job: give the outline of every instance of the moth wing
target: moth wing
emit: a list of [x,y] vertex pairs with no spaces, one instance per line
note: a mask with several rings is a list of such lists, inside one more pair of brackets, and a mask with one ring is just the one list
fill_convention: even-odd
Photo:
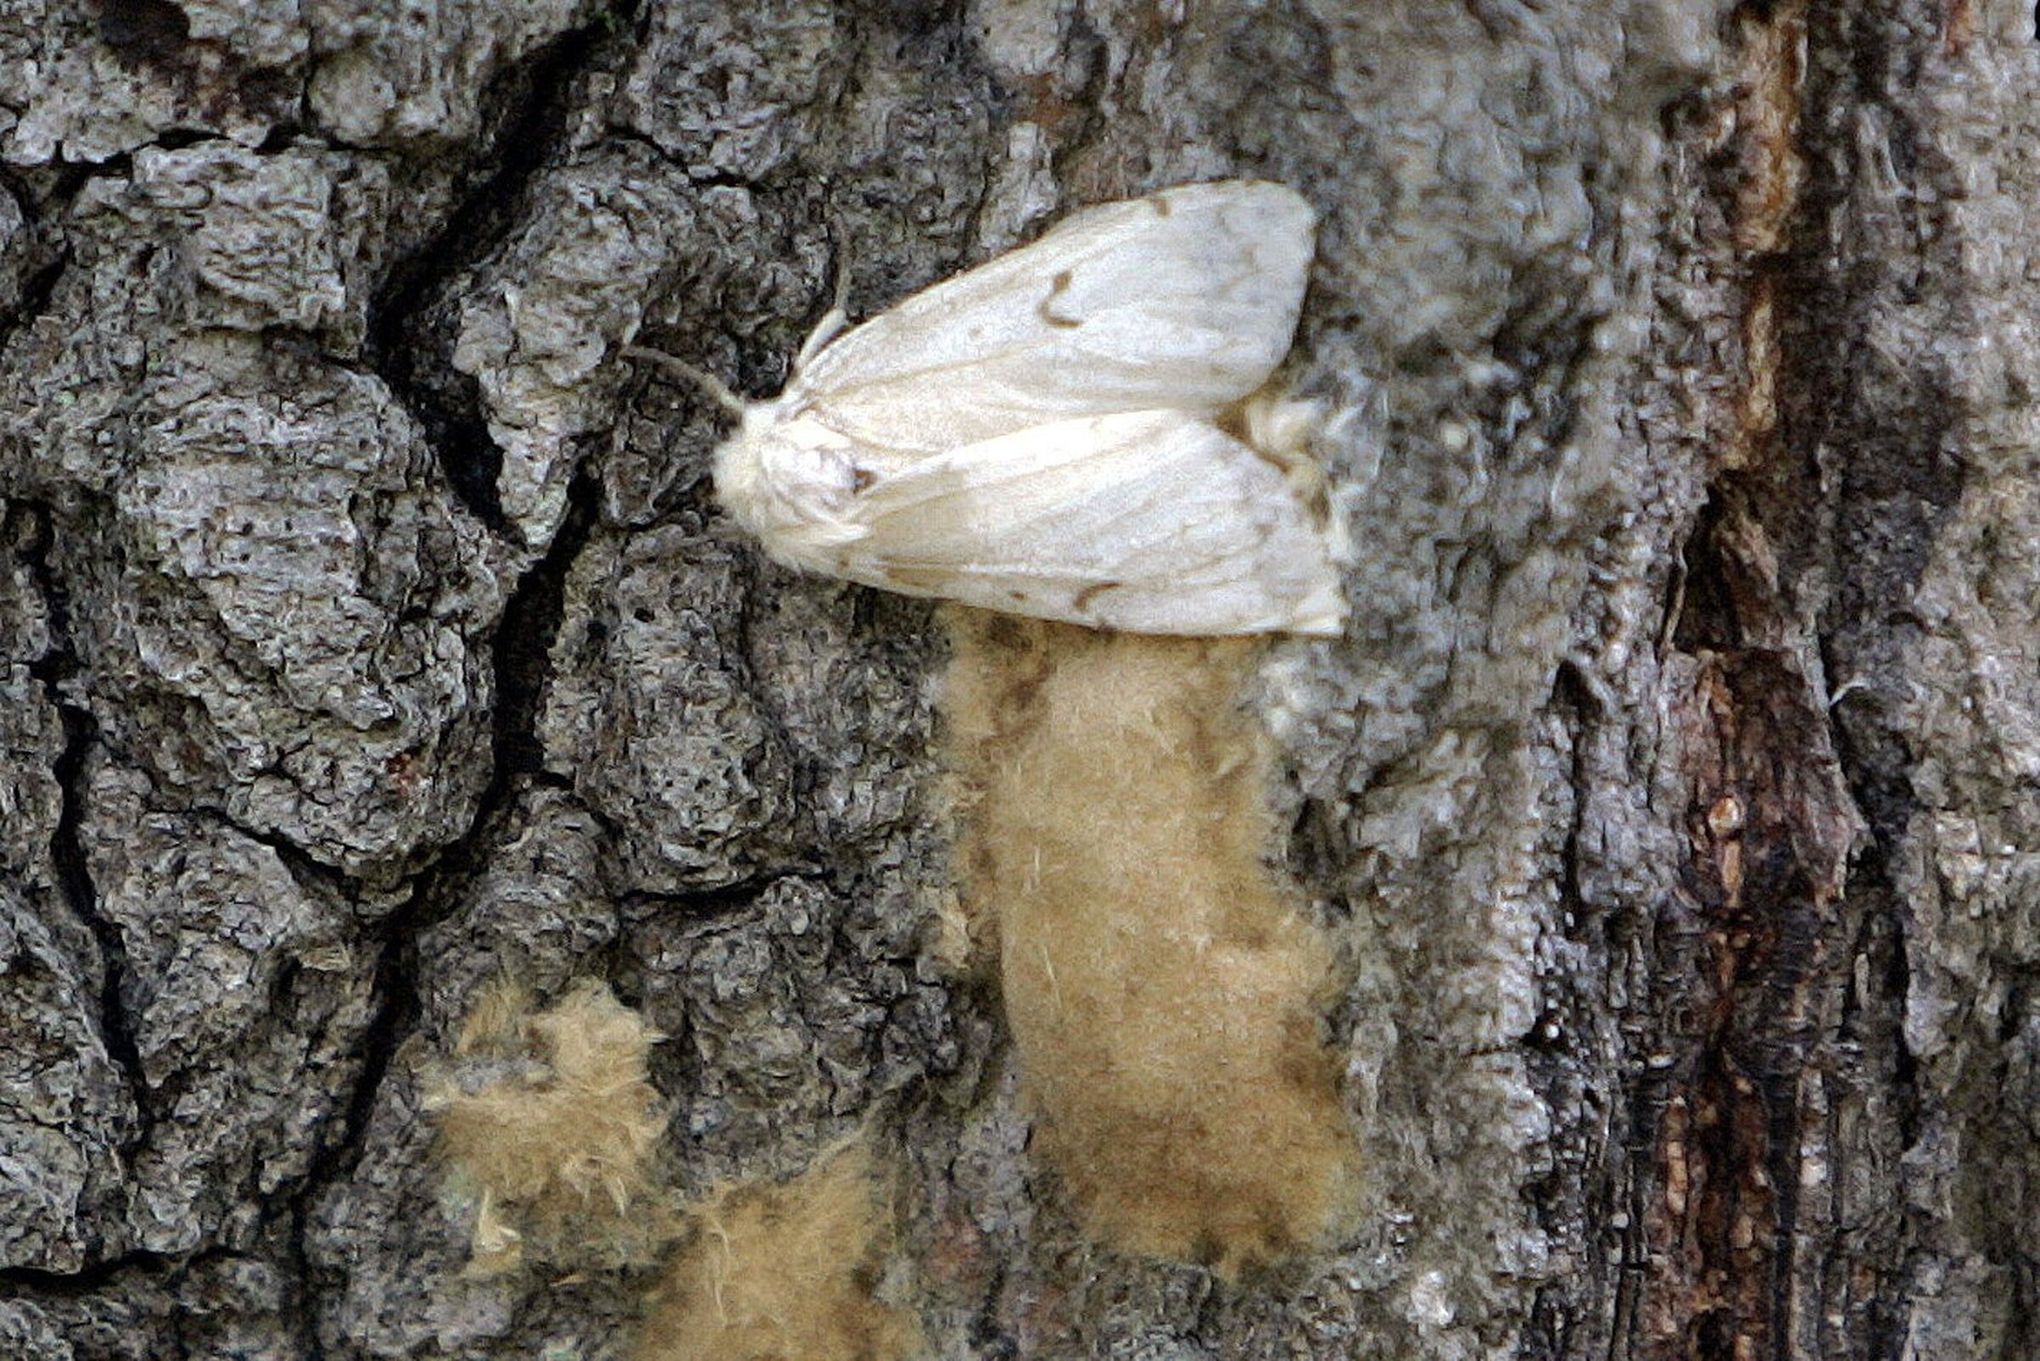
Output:
[[824,347],[788,388],[794,404],[852,440],[907,452],[936,452],[1068,417],[1156,408],[1214,411],[1260,388],[1291,346],[1314,249],[1315,213],[1296,192],[1272,182],[1224,181],[1181,186],[1139,199],[1098,206],[1072,215],[1035,242],[914,295]]
[[1053,422],[927,457],[875,482],[858,496],[853,516],[868,532],[844,550],[836,568],[847,578],[909,594],[948,598],[985,608],[1132,632],[1219,635],[1280,631],[1335,635],[1345,610],[1326,536],[1280,466],[1195,414],[1162,409]]

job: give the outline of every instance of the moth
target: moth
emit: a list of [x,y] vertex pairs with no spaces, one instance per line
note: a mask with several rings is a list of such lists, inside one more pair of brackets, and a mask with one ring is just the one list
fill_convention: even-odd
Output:
[[1130,632],[1203,635],[1339,633],[1345,610],[1321,488],[1306,452],[1316,407],[1259,395],[1291,346],[1314,249],[1315,213],[1298,193],[1275,183],[1236,180],[1186,185],[1077,212],[1032,243],[916,294],[853,329],[833,311],[804,345],[781,396],[741,405],[740,426],[716,452],[713,476],[720,503],[781,564],[911,595],[947,598],[983,608]]

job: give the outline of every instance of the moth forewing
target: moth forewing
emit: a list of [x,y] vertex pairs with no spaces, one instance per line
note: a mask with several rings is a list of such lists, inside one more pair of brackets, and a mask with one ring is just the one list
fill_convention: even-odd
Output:
[[1337,632],[1343,608],[1322,532],[1277,465],[1198,415],[1172,411],[1141,411],[1052,423],[931,456],[869,489],[859,507],[870,534],[845,556],[840,576],[910,594],[939,596],[987,608],[1128,631],[1226,635],[1268,631]]
[[929,452],[1068,416],[1161,407],[1214,411],[1259,389],[1289,351],[1314,250],[1315,213],[1295,191],[1269,182],[1228,181],[1175,188],[1141,199],[1089,208],[1064,221],[1034,243],[917,293],[822,348],[789,384],[788,392],[827,426],[861,442]]

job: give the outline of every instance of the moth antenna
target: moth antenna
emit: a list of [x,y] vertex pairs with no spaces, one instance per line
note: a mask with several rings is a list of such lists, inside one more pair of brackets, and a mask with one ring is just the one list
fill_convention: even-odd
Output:
[[620,352],[624,358],[656,364],[684,377],[708,394],[718,405],[731,414],[741,417],[746,407],[745,400],[713,374],[673,355],[643,346],[627,345]]

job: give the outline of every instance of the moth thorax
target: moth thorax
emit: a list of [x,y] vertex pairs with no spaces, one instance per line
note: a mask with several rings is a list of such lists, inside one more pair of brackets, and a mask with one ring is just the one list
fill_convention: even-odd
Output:
[[851,444],[844,437],[809,417],[781,418],[773,403],[749,408],[740,429],[717,452],[713,473],[718,500],[735,519],[758,538],[774,557],[796,567],[827,571],[832,559],[828,549],[862,536],[865,531],[846,517],[859,484]]

